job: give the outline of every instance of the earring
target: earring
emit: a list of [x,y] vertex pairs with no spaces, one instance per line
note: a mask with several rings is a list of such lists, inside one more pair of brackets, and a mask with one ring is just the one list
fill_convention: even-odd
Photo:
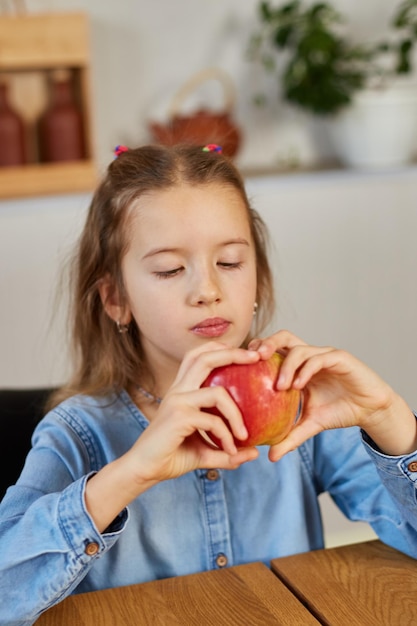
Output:
[[253,309],[253,316],[255,316],[257,312],[258,307],[258,303],[256,302],[254,302]]
[[116,324],[118,333],[122,334],[128,332],[129,330],[129,325],[127,324],[123,324],[118,320],[117,319]]

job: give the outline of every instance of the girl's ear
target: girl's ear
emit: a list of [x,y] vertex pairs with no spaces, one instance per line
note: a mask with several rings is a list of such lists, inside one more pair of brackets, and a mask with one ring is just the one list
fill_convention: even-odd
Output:
[[132,316],[129,308],[126,304],[122,304],[122,300],[118,289],[111,278],[109,274],[108,274],[99,281],[98,290],[103,306],[107,314],[114,322],[118,322],[123,325],[126,325],[130,323]]

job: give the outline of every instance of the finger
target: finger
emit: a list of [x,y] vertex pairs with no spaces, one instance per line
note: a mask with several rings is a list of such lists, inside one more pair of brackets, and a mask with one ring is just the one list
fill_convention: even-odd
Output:
[[[225,469],[236,469],[243,464],[257,459],[259,455],[259,451],[255,448],[240,448],[235,455],[229,455],[227,459],[224,460],[224,465],[221,466]],[[219,465],[216,466],[219,467]]]
[[270,447],[269,454],[269,458],[272,462],[276,462],[286,454],[296,449],[303,443],[323,430],[323,428],[318,424],[313,422],[305,421],[296,426],[283,441]]
[[201,351],[198,353],[188,353],[181,364],[174,386],[182,391],[198,389],[213,369],[234,363],[237,364],[247,364],[257,362],[260,357],[259,353],[255,351],[251,351],[241,348],[223,347],[212,350]]
[[317,354],[307,361],[299,371],[293,385],[300,389],[305,386],[315,375],[321,371],[326,372],[332,375],[342,383],[343,381],[347,382],[353,371],[358,367],[359,363],[352,355],[342,350],[333,348],[329,348],[327,351],[323,351],[321,354]]
[[245,448],[241,448],[234,454],[229,454],[223,450],[218,449],[214,449],[200,440],[198,445],[199,449],[200,459],[198,464],[199,468],[204,469],[216,468],[223,469],[235,469],[244,463],[254,460],[259,456],[259,452],[255,447]]
[[249,350],[253,350],[257,351],[262,344],[262,339],[258,338],[254,338],[249,342],[248,347]]
[[272,335],[262,339],[256,338],[249,343],[248,348],[251,350],[257,350],[260,354],[262,359],[268,359],[276,351],[286,354],[290,349],[297,345],[305,345],[304,341],[292,333],[286,330],[281,330]]
[[237,448],[233,438],[232,432],[222,417],[206,412],[202,411],[198,420],[195,424],[198,430],[202,433],[206,433],[210,441],[211,440],[211,436],[220,442],[220,449],[224,450],[227,454],[233,455],[237,453]]
[[199,404],[200,408],[209,410],[213,409],[218,412],[227,423],[229,428],[235,437],[241,440],[245,440],[249,435],[240,410],[238,406],[227,390],[219,386],[202,388],[199,392]]
[[[220,442],[220,447],[230,454],[235,454],[237,450],[232,431],[227,420],[223,415],[231,416],[234,430],[238,438],[247,439],[247,432],[238,408],[231,397],[223,388],[207,388],[182,394],[176,394],[172,393],[166,397],[164,407],[161,403],[160,411],[145,432],[143,437],[159,431],[164,433],[163,440],[167,449],[171,451],[179,447],[197,432],[204,432],[211,433],[214,438]],[[218,414],[203,409],[213,407]],[[218,401],[216,397],[221,397],[224,396],[223,400]]]
[[322,347],[303,345],[294,347],[286,356],[281,366],[277,382],[277,389],[284,390],[293,387],[302,389],[312,377],[316,373],[322,368],[321,364],[325,361],[318,359],[323,355],[337,352],[333,347]]
[[186,372],[200,357],[200,355],[206,352],[226,349],[230,346],[221,342],[206,342],[197,348],[193,350],[191,350],[185,354],[179,369],[177,376],[179,379],[185,370]]

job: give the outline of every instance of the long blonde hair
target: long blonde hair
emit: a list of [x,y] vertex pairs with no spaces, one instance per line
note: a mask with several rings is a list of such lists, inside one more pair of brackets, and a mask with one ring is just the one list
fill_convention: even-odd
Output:
[[138,328],[132,320],[128,332],[120,334],[115,324],[105,312],[98,289],[100,280],[108,274],[123,301],[126,296],[121,269],[122,260],[128,245],[128,225],[131,205],[144,194],[152,191],[168,189],[180,183],[195,185],[218,183],[235,187],[245,204],[255,247],[257,266],[257,309],[255,333],[259,333],[270,320],[274,307],[273,281],[267,255],[268,236],[264,222],[256,211],[250,207],[242,178],[230,159],[215,152],[205,152],[201,148],[190,146],[163,147],[155,144],[125,151],[111,162],[102,181],[93,195],[84,228],[72,259],[70,270],[70,346],[74,369],[70,380],[51,397],[50,408],[73,394],[102,395],[125,388],[139,381],[146,365]]

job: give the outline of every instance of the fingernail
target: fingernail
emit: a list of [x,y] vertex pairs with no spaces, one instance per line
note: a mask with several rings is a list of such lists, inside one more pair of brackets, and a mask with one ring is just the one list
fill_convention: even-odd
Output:
[[239,428],[239,438],[242,440],[244,440],[248,438],[248,432],[245,426],[243,426]]

